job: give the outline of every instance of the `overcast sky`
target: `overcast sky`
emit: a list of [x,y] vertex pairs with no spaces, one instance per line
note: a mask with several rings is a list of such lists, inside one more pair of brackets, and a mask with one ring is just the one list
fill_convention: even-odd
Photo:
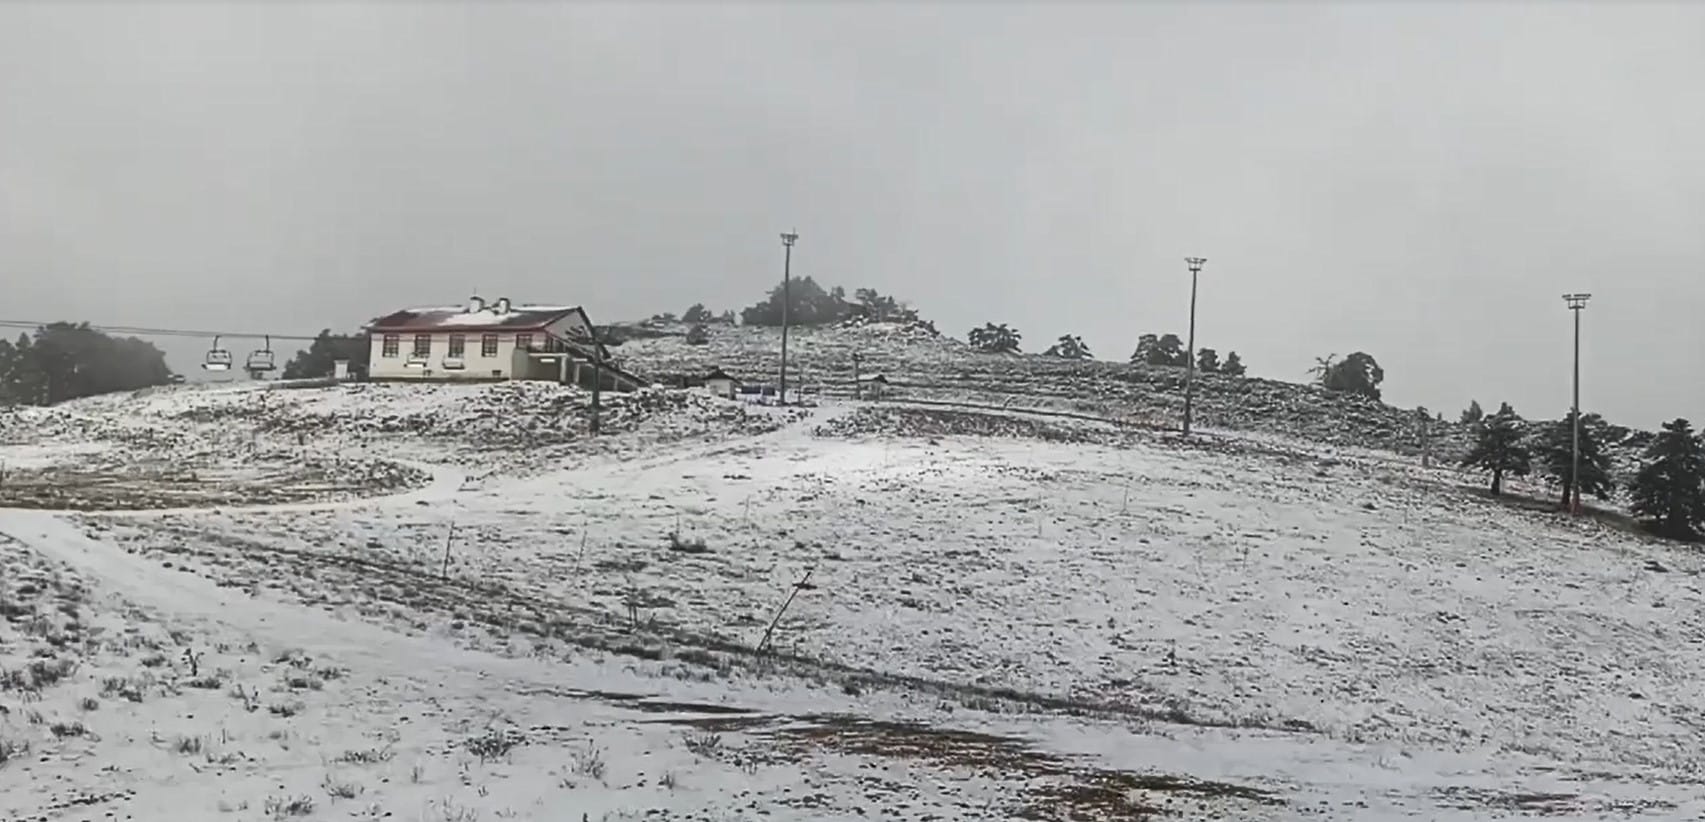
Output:
[[[1141,332],[1185,332],[1190,288],[1182,257],[1204,255],[1197,343],[1241,353],[1255,375],[1300,381],[1316,356],[1365,349],[1387,368],[1387,401],[1455,413],[1472,398],[1551,418],[1568,409],[1570,324],[1560,293],[1588,290],[1582,405],[1632,425],[1705,411],[1705,4],[1096,4],[628,4],[58,4],[0,3],[0,319],[85,319],[98,323],[301,333],[354,326],[403,305],[462,302],[470,293],[586,305],[595,320],[629,319],[702,301],[717,309],[749,305],[780,278],[780,230],[798,227],[795,274],[898,294],[957,336],[984,320],[1014,324],[1034,351],[1064,332],[1080,333],[1100,357],[1124,359]],[[164,341],[183,370],[197,345]]]

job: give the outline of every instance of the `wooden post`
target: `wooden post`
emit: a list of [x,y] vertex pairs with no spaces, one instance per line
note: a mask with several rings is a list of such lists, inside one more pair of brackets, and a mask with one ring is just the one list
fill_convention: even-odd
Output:
[[855,399],[862,399],[862,384],[860,374],[860,354],[855,351],[852,355]]
[[448,566],[450,561],[451,551],[451,545],[454,529],[454,521],[451,519],[446,535],[445,540],[443,561],[441,575],[442,579],[448,579]]
[[769,647],[775,630],[785,612],[800,591],[810,587],[809,581],[814,571],[815,565],[805,573],[801,580],[793,585],[793,590],[778,610],[756,648],[756,652],[761,654]]

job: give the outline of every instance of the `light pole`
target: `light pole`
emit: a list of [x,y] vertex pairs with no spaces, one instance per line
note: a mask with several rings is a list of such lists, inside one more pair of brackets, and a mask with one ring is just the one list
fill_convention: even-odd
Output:
[[1563,295],[1565,302],[1574,315],[1574,342],[1571,441],[1570,506],[1571,513],[1579,514],[1581,510],[1579,473],[1580,467],[1580,344],[1581,314],[1591,296],[1589,293],[1572,293]]
[[798,238],[797,230],[783,233],[780,236],[784,246],[784,265],[781,354],[778,403],[786,406],[787,350],[789,330],[791,249]]
[[1199,272],[1206,260],[1200,257],[1186,257],[1186,262],[1192,276],[1189,329],[1186,355],[1187,376],[1183,424],[1182,428],[1184,437],[1190,435],[1193,416],[1193,384],[1195,369],[1195,348],[1194,341],[1195,333],[1197,294],[1197,284]]

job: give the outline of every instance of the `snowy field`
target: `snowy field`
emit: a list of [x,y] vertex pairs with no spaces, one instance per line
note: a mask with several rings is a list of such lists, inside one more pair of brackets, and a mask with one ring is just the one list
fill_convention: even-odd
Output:
[[[1463,487],[1475,479],[1387,454],[1216,432],[1197,441],[1053,416],[846,403],[783,413],[670,391],[606,397],[601,436],[589,436],[586,396],[569,389],[509,384],[461,387],[354,386],[286,391],[176,389],[24,412],[0,424],[0,456],[14,476],[112,473],[159,505],[38,505],[0,515],[0,815],[5,818],[796,819],[1429,819],[1527,815],[1579,818],[1698,817],[1703,795],[1699,561],[1689,549],[1494,503]],[[309,465],[367,465],[375,474],[317,494]],[[201,497],[158,490],[201,484]]]

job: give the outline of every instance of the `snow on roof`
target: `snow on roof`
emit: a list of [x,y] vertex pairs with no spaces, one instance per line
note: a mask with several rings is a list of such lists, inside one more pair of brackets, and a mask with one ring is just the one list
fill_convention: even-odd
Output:
[[571,313],[581,311],[579,306],[533,305],[512,305],[507,313],[499,313],[494,306],[471,312],[467,306],[407,308],[376,319],[369,326],[369,330],[400,331],[429,331],[437,329],[499,329],[516,330],[541,328]]

